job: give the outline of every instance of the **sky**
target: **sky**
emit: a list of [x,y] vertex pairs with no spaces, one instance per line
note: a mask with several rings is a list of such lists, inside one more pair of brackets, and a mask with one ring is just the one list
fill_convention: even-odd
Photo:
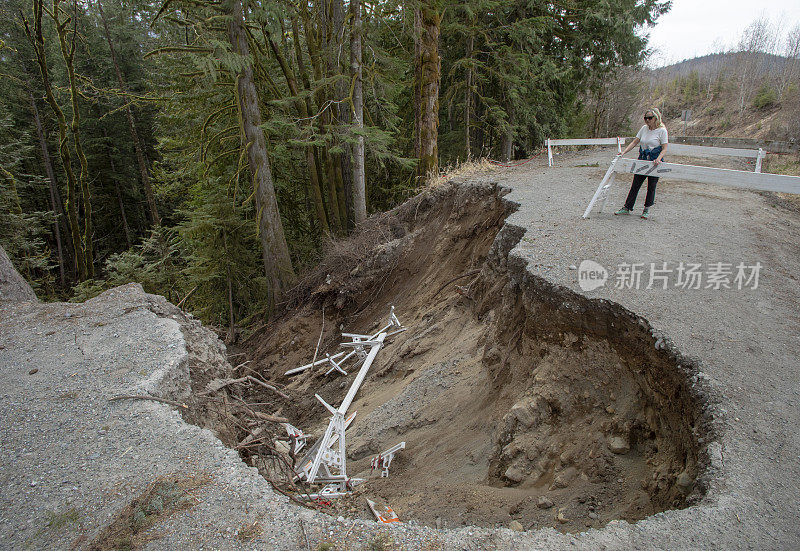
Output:
[[729,48],[735,45],[748,25],[760,17],[765,17],[774,24],[780,24],[783,37],[793,27],[800,23],[800,0],[673,0],[672,10],[658,19],[656,26],[650,29],[650,47],[657,49],[647,64],[652,67],[665,66],[682,60],[720,51],[721,48]]

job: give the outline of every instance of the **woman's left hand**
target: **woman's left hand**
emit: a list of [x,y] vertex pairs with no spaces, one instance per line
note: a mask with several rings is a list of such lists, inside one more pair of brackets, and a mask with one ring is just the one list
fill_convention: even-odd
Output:
[[661,159],[657,158],[653,161],[654,166],[655,165],[657,165],[661,163],[662,161]]

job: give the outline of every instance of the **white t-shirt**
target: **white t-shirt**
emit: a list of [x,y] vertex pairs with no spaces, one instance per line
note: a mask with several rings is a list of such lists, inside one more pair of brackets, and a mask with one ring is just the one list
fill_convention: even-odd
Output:
[[647,125],[643,125],[636,136],[640,141],[639,145],[643,149],[651,149],[668,143],[668,135],[666,127],[658,127],[653,130],[650,130]]

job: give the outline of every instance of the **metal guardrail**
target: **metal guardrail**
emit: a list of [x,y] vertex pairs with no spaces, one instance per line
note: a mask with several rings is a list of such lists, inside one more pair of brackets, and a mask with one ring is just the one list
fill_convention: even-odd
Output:
[[596,202],[602,198],[600,213],[604,210],[610,191],[615,179],[615,173],[626,173],[680,179],[702,183],[707,183],[756,190],[787,193],[800,194],[800,177],[726,169],[703,167],[671,163],[661,163],[657,165],[650,161],[641,161],[616,157],[612,162],[583,215],[584,219],[588,217]]

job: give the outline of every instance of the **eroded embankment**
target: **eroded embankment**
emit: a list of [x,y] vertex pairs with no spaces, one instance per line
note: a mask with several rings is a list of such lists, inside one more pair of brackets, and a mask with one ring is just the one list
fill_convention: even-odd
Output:
[[[283,373],[312,359],[325,315],[320,353],[335,350],[342,331],[368,333],[383,324],[390,304],[408,330],[396,336],[382,349],[351,409],[359,414],[348,434],[348,475],[368,478],[353,497],[335,501],[330,510],[369,518],[363,496],[389,503],[404,521],[413,518],[431,525],[506,525],[516,519],[526,528],[553,526],[572,531],[618,519],[636,520],[665,509],[685,507],[704,494],[703,471],[707,460],[697,441],[708,429],[708,419],[691,381],[696,369],[655,335],[646,321],[615,304],[583,297],[528,273],[521,261],[508,255],[523,231],[503,224],[511,207],[494,186],[455,184],[431,189],[384,216],[373,218],[362,234],[337,247],[300,289],[293,309],[247,341],[247,368],[275,383],[291,398],[280,403],[255,384],[250,391],[234,390],[233,400],[275,408],[297,426],[319,436],[327,423],[327,412],[313,397],[318,392],[328,403],[339,404],[354,376],[324,375],[327,369],[316,368],[290,379]],[[239,418],[226,426],[228,443],[239,446],[244,458],[273,480],[280,474],[276,464],[293,460],[272,438],[257,446],[247,442],[259,420]],[[401,440],[407,443],[392,465],[389,479],[370,473],[369,458]]]

